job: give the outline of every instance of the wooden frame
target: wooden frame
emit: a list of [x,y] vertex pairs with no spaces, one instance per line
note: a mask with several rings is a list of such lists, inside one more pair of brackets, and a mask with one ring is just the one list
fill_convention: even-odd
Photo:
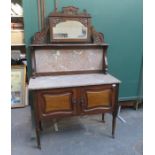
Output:
[[[43,44],[39,45],[37,44],[33,44],[30,46],[31,50],[31,61],[32,75],[34,78],[38,76],[51,75],[61,75],[74,74],[91,73],[102,73],[106,74],[108,70],[107,55],[108,44],[104,43],[100,44]],[[36,68],[36,61],[35,56],[38,49],[45,49],[43,50],[50,49],[59,49],[61,52],[62,46],[64,50],[65,49],[97,49],[101,49],[103,53],[103,59],[102,66],[103,66],[101,70],[82,70],[71,71],[51,72],[38,72]]]
[[38,20],[39,30],[43,29],[45,25],[45,0],[38,0]]
[[[91,36],[90,38],[91,28],[91,17],[85,10],[82,12],[78,12],[79,8],[73,7],[74,6],[70,6],[68,7],[63,7],[61,12],[55,12],[57,11],[52,12],[49,16],[50,30],[50,41],[53,42],[60,42],[58,43],[65,42],[81,42],[91,42]],[[56,29],[57,26],[57,31]],[[62,27],[62,29],[60,28]],[[55,34],[54,32],[55,30]],[[61,24],[61,27],[60,26]]]
[[25,105],[25,96],[26,86],[25,88],[26,82],[26,66],[24,65],[13,65],[15,66],[11,66],[11,108],[15,108],[24,107]]
[[[94,27],[93,27],[91,22],[91,18],[90,14],[88,14],[86,10],[83,10],[83,12],[78,12],[79,8],[77,8],[73,6],[63,7],[61,12],[58,12],[56,7],[55,5],[55,10],[50,14],[48,18],[49,22],[45,23],[45,19],[44,15],[45,9],[44,5],[45,5],[43,0],[38,0],[38,14],[40,30],[39,32],[36,32],[33,38],[33,44],[44,44],[49,43],[47,44],[59,43],[98,43],[96,44],[104,43],[104,36],[102,33],[98,32],[97,33]],[[74,28],[74,31],[71,32],[75,32],[76,28],[76,25],[79,29],[78,34],[76,30],[76,35],[69,32],[69,36],[71,35],[73,37],[67,38],[54,38],[53,35],[53,28],[58,24],[60,24],[65,22],[67,21],[68,22],[69,21],[71,25],[68,25],[68,31],[71,29],[69,28]],[[86,34],[84,33],[88,34],[84,37],[81,37],[81,34]],[[65,34],[61,33],[64,35],[67,35]],[[60,32],[59,36],[61,34]],[[42,7],[41,5],[42,2]],[[74,36],[79,36],[77,37]]]

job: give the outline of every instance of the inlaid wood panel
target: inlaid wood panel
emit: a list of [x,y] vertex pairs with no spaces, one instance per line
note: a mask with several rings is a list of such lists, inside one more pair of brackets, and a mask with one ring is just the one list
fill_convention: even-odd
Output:
[[44,96],[45,104],[45,113],[46,113],[54,111],[70,110],[72,109],[71,102],[71,93],[68,93],[64,94],[46,94],[42,96]]
[[87,91],[87,107],[90,108],[98,106],[110,106],[111,104],[111,91],[109,88],[108,90],[98,91]]

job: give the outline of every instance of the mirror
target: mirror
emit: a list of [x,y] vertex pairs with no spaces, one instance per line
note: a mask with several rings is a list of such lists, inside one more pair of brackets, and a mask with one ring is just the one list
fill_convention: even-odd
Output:
[[53,27],[53,39],[87,39],[87,27],[80,22],[78,21],[69,20],[67,21],[61,22],[55,25],[57,26]]
[[85,9],[82,13],[78,11],[79,9],[73,6],[69,6],[67,7],[63,7],[61,12],[57,11],[52,12],[49,16],[50,41],[50,42],[54,43],[62,43],[60,42],[67,43],[87,43],[92,41],[91,34],[91,17],[87,12]]

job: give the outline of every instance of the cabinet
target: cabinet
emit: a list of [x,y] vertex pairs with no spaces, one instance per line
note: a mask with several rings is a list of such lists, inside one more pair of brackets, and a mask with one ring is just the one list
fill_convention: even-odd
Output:
[[116,101],[116,84],[110,85],[112,84],[108,85],[92,86],[81,87],[65,88],[49,90],[40,90],[36,92],[37,100],[36,104],[40,120],[45,119],[50,116],[55,117],[64,116],[75,115],[90,114],[94,113],[94,114],[99,112],[103,113],[103,111],[107,112],[113,110],[114,110],[114,106]]
[[112,114],[112,135],[114,138],[115,132],[116,119],[118,108],[118,99],[119,85],[120,81],[116,78],[108,73],[108,69],[107,54],[108,44],[105,43],[103,34],[96,32],[93,26],[91,27],[90,15],[85,11],[79,14],[78,8],[72,6],[68,7],[64,7],[62,12],[57,12],[56,10],[49,15],[49,22],[41,32],[37,32],[34,36],[33,42],[30,46],[31,52],[31,64],[32,74],[29,83],[29,91],[32,92],[34,101],[32,105],[34,108],[35,127],[38,147],[41,148],[40,141],[41,122],[55,118],[75,116],[95,114],[102,114],[103,118],[105,113],[107,112]]
[[115,132],[116,119],[118,107],[118,95],[119,85],[120,81],[114,77],[109,74],[97,73],[91,73],[89,74],[80,74],[68,75],[46,76],[42,76],[34,77],[30,79],[29,88],[33,93],[34,100],[35,120],[36,120],[35,124],[37,136],[37,143],[40,148],[40,140],[41,122],[55,118],[84,115],[97,114],[102,114],[104,118],[104,113],[108,112],[113,115],[112,128],[112,135],[114,138]]

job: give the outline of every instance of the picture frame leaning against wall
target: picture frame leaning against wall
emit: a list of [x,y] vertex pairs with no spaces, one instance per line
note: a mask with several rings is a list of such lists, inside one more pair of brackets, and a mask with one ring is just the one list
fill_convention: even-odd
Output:
[[25,107],[25,98],[26,86],[25,88],[26,84],[26,66],[24,65],[14,65],[12,66],[11,67],[11,108],[14,108]]

